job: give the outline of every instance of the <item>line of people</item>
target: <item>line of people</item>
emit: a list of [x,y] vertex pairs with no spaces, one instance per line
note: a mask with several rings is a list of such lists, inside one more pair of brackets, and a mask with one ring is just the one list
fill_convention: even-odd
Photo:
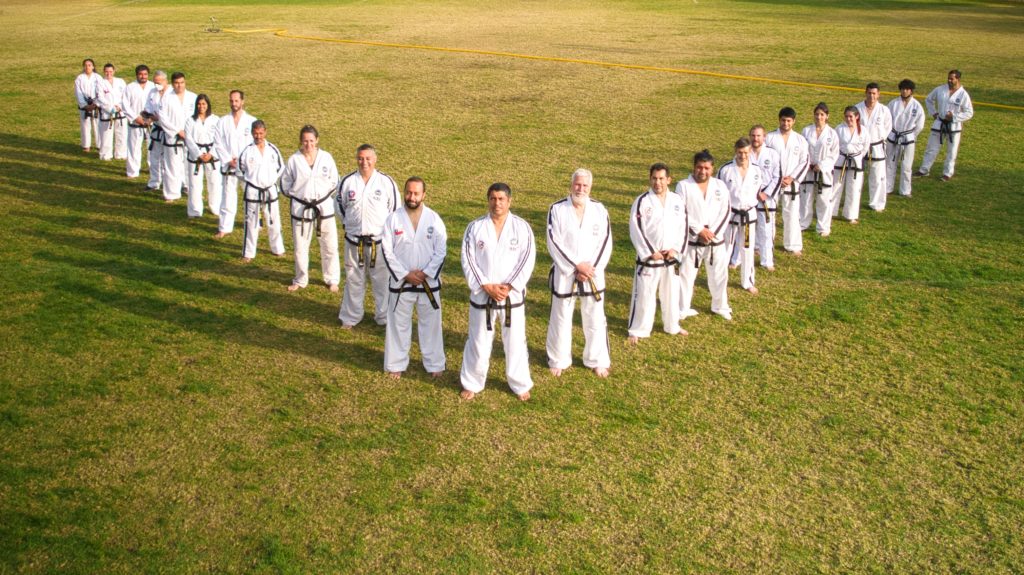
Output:
[[[400,192],[393,178],[377,170],[377,150],[368,143],[356,148],[356,170],[342,177],[331,154],[319,148],[319,132],[311,124],[300,129],[298,150],[287,159],[267,138],[267,125],[245,112],[244,92],[229,92],[230,114],[215,116],[209,97],[187,91],[184,74],[156,71],[151,83],[146,65],[136,67],[136,78],[117,99],[112,65],[91,99],[79,97],[83,149],[88,150],[90,118],[106,118],[114,134],[119,121],[127,127],[127,138],[112,138],[113,157],[126,157],[128,178],[140,176],[142,148],[149,149],[149,189],[160,189],[169,203],[188,193],[188,217],[202,216],[204,182],[210,210],[219,216],[217,239],[232,233],[240,185],[244,207],[243,262],[255,259],[259,233],[265,226],[272,255],[284,256],[279,198],[289,198],[296,273],[287,291],[307,288],[310,243],[318,237],[323,281],[331,292],[338,292],[341,279],[337,218],[343,225],[345,284],[338,315],[343,330],[362,322],[367,282],[372,289],[374,322],[385,327],[384,370],[399,378],[408,367],[414,313],[424,367],[435,378],[445,371],[441,309],[441,275],[447,251],[447,230],[439,214],[425,205],[426,181],[413,175]],[[910,197],[915,139],[924,127],[924,108],[913,98],[914,82],[902,80],[899,98],[880,106],[878,84],[867,84],[864,101],[845,109],[841,125],[829,127],[829,107],[821,102],[813,109],[814,122],[797,134],[795,109],[780,109],[778,129],[769,133],[759,124],[734,143],[732,158],[715,173],[715,160],[707,149],[694,155],[692,172],[671,191],[670,166],[660,162],[649,166],[649,189],[634,200],[629,215],[630,240],[637,251],[626,342],[635,345],[651,335],[659,301],[664,332],[687,336],[680,323],[699,313],[692,306],[695,279],[702,264],[706,267],[713,314],[732,320],[726,289],[730,269],[738,269],[741,287],[756,296],[755,259],[768,271],[774,271],[775,218],[782,213],[784,250],[798,257],[802,252],[802,234],[816,217],[816,232],[827,238],[842,203],[842,218],[857,224],[864,176],[868,174],[869,208],[881,212],[899,174],[899,194]],[[526,288],[537,257],[530,223],[511,213],[512,189],[500,181],[487,189],[488,213],[466,226],[461,249],[461,264],[470,292],[468,333],[460,375],[463,399],[471,399],[484,388],[495,332],[501,330],[509,387],[522,400],[528,399],[532,388],[525,329]],[[556,377],[571,366],[571,336],[575,302],[579,299],[585,341],[582,363],[598,377],[608,377],[611,364],[604,304],[606,267],[612,253],[611,220],[605,206],[591,198],[593,174],[582,167],[571,175],[568,195],[549,206],[545,240],[553,262],[548,278],[551,305],[546,344],[549,370]],[[962,125],[974,112],[957,70],[951,70],[946,85],[937,87],[925,101],[935,122],[920,173],[926,175],[942,144],[948,143],[943,179],[952,178]],[[87,94],[92,61],[85,60],[75,94]]]

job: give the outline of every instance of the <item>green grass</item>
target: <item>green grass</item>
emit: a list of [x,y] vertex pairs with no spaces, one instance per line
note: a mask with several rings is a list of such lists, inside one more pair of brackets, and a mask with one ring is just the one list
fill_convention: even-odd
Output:
[[[856,93],[551,62],[202,32],[212,15],[225,28],[284,28],[295,34],[488,50],[710,71],[857,87],[876,79],[886,91],[911,76],[925,93],[958,66],[975,101],[1024,106],[1024,5],[1012,2],[699,2],[580,0],[563,3],[393,2],[14,2],[3,6],[6,89],[0,90],[1,275],[0,346],[0,573],[354,572],[1011,573],[1024,571],[1022,332],[1024,317],[1019,141],[1024,112],[978,107],[965,132],[955,181],[915,180],[913,200],[896,199],[855,228],[839,222],[828,240],[809,236],[802,260],[777,255],[778,272],[758,274],[759,298],[730,285],[734,323],[710,315],[708,292],[699,287],[685,341],[656,334],[636,350],[623,345],[632,269],[626,214],[653,161],[667,161],[680,179],[693,152],[707,146],[723,162],[733,141],[755,121],[770,125],[783,104],[797,108],[801,127],[821,99],[835,110],[860,99]],[[289,153],[301,125],[314,122],[344,171],[362,141],[378,145],[381,169],[400,180],[417,173],[428,180],[427,202],[443,215],[451,236],[443,306],[448,373],[439,381],[425,376],[416,350],[407,377],[395,382],[382,374],[382,329],[372,326],[338,330],[336,297],[317,285],[288,295],[293,261],[260,254],[254,265],[239,264],[241,233],[214,242],[215,220],[187,223],[183,205],[168,206],[123,177],[123,166],[80,153],[70,82],[85,56],[117,64],[125,77],[136,63],[187,72],[190,89],[208,93],[222,114],[229,88],[245,89],[249,111],[268,121],[270,140]],[[595,193],[615,219],[608,301],[614,374],[602,382],[580,367],[581,332],[575,333],[577,367],[555,380],[545,368],[547,254],[541,253],[526,308],[535,397],[522,405],[503,384],[504,360],[496,350],[487,392],[471,403],[458,401],[458,373],[467,321],[466,288],[458,266],[458,241],[467,222],[483,213],[486,185],[504,179],[515,189],[513,208],[541,234],[546,207],[565,193],[569,174],[579,165],[595,171]]]

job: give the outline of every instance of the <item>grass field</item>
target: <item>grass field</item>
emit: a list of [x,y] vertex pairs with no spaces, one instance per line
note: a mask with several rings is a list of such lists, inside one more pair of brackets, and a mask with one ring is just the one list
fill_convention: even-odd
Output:
[[[0,343],[0,573],[384,572],[972,573],[1024,573],[1024,313],[1020,139],[1024,112],[980,106],[965,130],[955,181],[915,180],[913,200],[896,199],[855,227],[838,222],[830,238],[807,237],[802,260],[778,253],[776,273],[759,272],[756,299],[730,283],[731,324],[710,314],[707,290],[699,287],[686,340],[657,333],[635,350],[624,345],[632,266],[626,214],[653,161],[667,161],[681,179],[694,152],[706,146],[724,162],[735,139],[758,121],[771,127],[779,107],[793,105],[802,128],[821,99],[835,111],[860,99],[859,93],[577,64],[202,31],[213,18],[230,29],[275,28],[299,35],[509,52],[775,78],[858,88],[873,79],[889,92],[903,76],[916,79],[922,96],[957,66],[974,101],[1024,106],[1024,5],[1017,2],[775,2],[570,0],[566,2],[204,2],[5,2],[0,8],[5,83],[0,92],[0,212],[3,216]],[[293,261],[268,257],[265,242],[254,264],[240,264],[241,232],[217,242],[213,217],[189,224],[183,203],[169,206],[124,177],[123,167],[80,152],[71,85],[83,57],[116,64],[126,79],[136,63],[187,73],[190,90],[211,94],[215,113],[225,113],[228,89],[243,88],[250,112],[269,123],[269,139],[290,154],[302,124],[313,123],[345,172],[359,143],[377,144],[381,169],[400,181],[416,173],[428,181],[427,202],[444,216],[450,237],[443,306],[448,373],[437,382],[417,362],[398,382],[382,373],[382,328],[338,329],[337,298],[318,285],[288,295]],[[470,403],[458,400],[458,371],[468,316],[457,242],[467,222],[485,212],[485,187],[502,179],[515,189],[513,208],[541,237],[547,205],[565,195],[569,174],[580,165],[595,171],[594,197],[607,205],[615,223],[608,301],[614,373],[604,381],[578,366],[583,336],[576,330],[576,367],[556,380],[545,369],[547,255],[541,252],[526,308],[535,392],[527,404],[508,393],[497,348],[487,391]]]

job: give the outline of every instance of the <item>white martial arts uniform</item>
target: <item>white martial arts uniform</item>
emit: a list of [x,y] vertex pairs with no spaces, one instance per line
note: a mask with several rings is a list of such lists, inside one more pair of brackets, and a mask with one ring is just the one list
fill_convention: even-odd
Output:
[[170,86],[166,86],[164,92],[160,92],[159,86],[155,86],[148,94],[144,109],[153,121],[149,130],[148,160],[149,164],[149,179],[146,187],[152,190],[160,189],[162,185],[164,168],[163,163],[164,150],[163,141],[164,132],[160,126],[159,119],[164,97],[174,92]]
[[305,288],[308,284],[309,250],[314,232],[318,239],[323,280],[326,285],[340,285],[340,266],[334,196],[339,180],[336,164],[331,154],[323,150],[317,150],[313,165],[309,164],[301,151],[294,153],[288,161],[281,179],[282,189],[285,195],[289,197],[295,261],[295,276],[292,283]]
[[681,264],[681,260],[650,260],[650,256],[656,252],[675,250],[682,259],[686,241],[686,203],[679,193],[667,192],[663,203],[651,188],[634,200],[630,213],[630,240],[637,254],[632,291],[630,314],[628,324],[628,335],[632,337],[645,338],[649,337],[653,328],[658,299],[660,298],[663,330],[672,335],[680,333],[680,279],[677,271]]
[[876,211],[884,211],[886,204],[887,186],[886,182],[885,149],[885,140],[892,129],[892,115],[888,107],[877,101],[870,113],[867,109],[865,102],[861,101],[856,104],[860,114],[860,120],[862,131],[869,143],[868,153],[865,157],[865,178],[869,193],[869,208]]
[[833,200],[832,215],[837,215],[845,191],[845,202],[842,209],[842,215],[848,221],[855,221],[859,219],[859,213],[863,173],[863,160],[867,152],[869,143],[863,129],[858,132],[851,129],[844,123],[837,126],[836,130],[840,145],[840,155],[836,162],[834,170],[834,180],[835,195]]
[[741,172],[735,161],[730,161],[721,167],[717,177],[728,187],[730,194],[731,215],[728,236],[729,253],[731,253],[730,262],[738,261],[741,285],[745,290],[755,286],[754,238],[756,231],[756,208],[758,200],[757,195],[765,186],[764,174],[760,167],[752,164],[748,165],[745,177]]
[[[936,87],[927,97],[925,103],[928,113],[934,118],[925,153],[919,170],[926,175],[940,152],[942,144],[948,140],[948,145],[943,168],[943,176],[950,177],[954,176],[955,166],[963,124],[974,116],[971,98],[962,85],[951,95],[947,84]],[[952,119],[947,121],[946,114],[952,112]]]
[[254,142],[241,151],[238,161],[238,173],[244,182],[243,200],[245,205],[245,220],[243,246],[243,258],[256,258],[258,236],[261,228],[261,217],[266,222],[270,252],[276,255],[282,255],[285,251],[281,230],[282,226],[281,222],[278,197],[278,181],[284,169],[284,163],[278,148],[270,142],[266,142],[262,152]]
[[214,147],[222,176],[222,189],[218,231],[224,234],[232,233],[235,223],[238,206],[238,195],[239,176],[237,168],[230,165],[230,161],[238,159],[243,149],[253,142],[251,128],[256,119],[242,109],[239,119],[236,123],[234,115],[230,113],[220,118],[214,136]]
[[100,160],[126,159],[126,142],[127,120],[122,111],[122,103],[127,85],[123,79],[114,77],[110,83],[102,76],[97,83],[99,111],[98,138],[99,156]]
[[[800,223],[800,197],[799,187],[809,167],[808,144],[802,135],[793,130],[789,132],[788,140],[784,140],[780,131],[776,130],[766,135],[765,146],[774,149],[780,156],[780,181],[787,176],[792,177],[792,184],[787,187],[783,186],[780,191],[782,198],[783,244],[784,249],[791,252],[801,252],[803,247]],[[762,263],[765,255],[762,251]]]
[[196,94],[187,90],[180,96],[172,90],[168,90],[161,103],[159,123],[163,132],[163,169],[162,182],[163,196],[165,200],[179,200],[186,185],[186,178],[187,154],[185,140],[181,135],[185,129],[186,120],[194,113]]
[[[577,214],[571,196],[550,205],[547,220],[547,247],[553,261],[549,276],[549,287],[551,291],[551,309],[546,341],[549,368],[565,369],[571,366],[572,324],[576,298],[580,299],[581,317],[585,342],[582,359],[583,365],[591,369],[611,367],[606,318],[604,310],[605,272],[612,250],[610,219],[606,208],[599,202],[587,199],[581,219]],[[576,266],[582,262],[594,266],[594,274],[591,282],[581,282],[576,279]]]
[[[535,264],[536,253],[533,232],[528,222],[509,212],[499,237],[489,214],[479,218],[467,225],[462,245],[461,259],[470,294],[468,335],[460,374],[462,388],[476,394],[484,389],[495,332],[500,328],[506,363],[506,374],[509,386],[517,396],[530,390],[533,385],[530,373],[525,325],[525,297],[527,285]],[[511,288],[506,299],[500,303],[492,300],[482,287],[488,284],[509,284]]]
[[122,101],[122,111],[128,121],[126,172],[126,177],[133,178],[140,176],[142,161],[142,149],[145,144],[148,148],[149,129],[145,126],[136,122],[136,119],[145,120],[142,116],[151,91],[156,87],[155,83],[147,81],[144,85],[136,82],[127,85]]
[[98,73],[87,74],[83,72],[76,77],[74,84],[74,93],[79,111],[81,143],[83,149],[91,148],[93,135],[96,135],[97,145],[99,142],[98,131],[98,110],[86,111],[86,107],[92,104],[97,104],[98,86],[100,77]]
[[899,168],[899,195],[904,196],[910,196],[912,192],[912,165],[914,161],[916,139],[925,126],[925,114],[923,106],[914,97],[910,97],[908,102],[904,103],[901,97],[896,97],[887,104],[893,119],[893,127],[886,141],[886,174],[887,194],[894,193],[897,174]]
[[[756,209],[757,214],[755,250],[760,253],[760,266],[771,269],[774,265],[773,257],[776,228],[776,215],[781,183],[781,162],[778,152],[763,145],[758,153],[752,147],[750,155],[750,164],[761,168],[764,182],[761,192],[765,193],[768,197],[765,202],[760,202]],[[731,263],[738,264],[739,260],[734,257]]]
[[[220,118],[212,113],[200,120],[193,114],[186,119],[184,128],[187,157],[186,171],[188,182],[188,192],[187,215],[191,217],[198,217],[203,215],[203,192],[205,179],[210,211],[215,217],[219,216],[223,191],[223,184],[214,143],[215,132]],[[201,162],[198,158],[207,153],[213,156],[209,162]]]
[[379,325],[386,324],[388,292],[388,273],[386,267],[376,258],[384,221],[389,214],[401,206],[397,186],[391,177],[375,169],[365,182],[357,170],[342,177],[337,196],[338,210],[344,228],[345,244],[344,254],[345,286],[339,312],[339,320],[346,326],[356,325],[363,319],[366,279],[369,275],[374,299],[374,321]]
[[[424,205],[415,229],[404,206],[386,217],[381,238],[381,253],[389,273],[389,292],[384,357],[384,370],[390,372],[403,372],[408,368],[411,343],[413,313],[415,308],[417,319],[417,330],[423,365],[428,374],[445,371],[446,363],[443,344],[442,313],[440,305],[441,273],[447,252],[447,232],[443,221],[435,211]],[[428,277],[422,286],[415,286],[406,283],[405,278],[412,270],[420,270]]]
[[[722,180],[709,176],[706,195],[690,175],[688,179],[678,183],[675,191],[685,200],[687,219],[687,243],[680,266],[681,289],[680,311],[683,318],[690,316],[695,281],[702,261],[706,267],[708,286],[712,299],[710,311],[731,320],[731,311],[727,296],[728,268],[730,257],[730,247],[727,242],[728,224],[731,215],[730,200],[730,189]],[[715,235],[715,240],[708,244],[700,240],[698,234],[707,228]]]
[[[826,124],[819,135],[814,123],[803,128],[802,135],[808,143],[810,165],[803,179],[801,187],[801,215],[800,222],[801,230],[808,229],[816,212],[818,223],[815,230],[819,233],[831,233],[823,228],[821,222],[822,216],[826,210],[831,218],[833,187],[833,169],[839,154],[839,144],[838,137],[834,129]],[[814,166],[818,166],[819,171],[815,173]]]

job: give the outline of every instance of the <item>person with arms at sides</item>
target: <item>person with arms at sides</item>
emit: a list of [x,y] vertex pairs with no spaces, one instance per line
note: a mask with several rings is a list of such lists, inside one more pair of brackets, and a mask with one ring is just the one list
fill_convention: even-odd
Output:
[[946,84],[938,86],[926,97],[925,104],[929,114],[934,120],[924,156],[918,172],[919,176],[927,176],[944,143],[948,141],[943,168],[942,181],[949,181],[954,175],[963,124],[973,117],[973,108],[971,99],[961,82],[962,73],[955,69],[948,72]]
[[793,131],[796,115],[795,109],[785,106],[779,113],[779,128],[766,136],[766,146],[775,150],[780,156],[780,187],[782,194],[783,248],[795,256],[801,256],[803,247],[800,223],[800,195],[798,187],[809,168],[809,156],[807,143],[803,136]]
[[892,128],[892,116],[889,108],[879,103],[879,87],[877,83],[872,82],[866,85],[864,101],[855,104],[859,111],[862,128],[869,143],[869,148],[865,158],[866,162],[864,167],[869,193],[869,209],[879,212],[884,211],[886,204],[886,195],[887,191],[885,157],[885,141]]
[[[777,202],[781,184],[780,159],[778,152],[765,146],[766,130],[761,124],[752,126],[748,134],[751,141],[750,164],[761,169],[763,176],[763,187],[758,193],[757,218],[754,251],[760,255],[760,265],[768,271],[774,271],[774,260],[775,218],[777,211]],[[738,265],[739,261],[734,253],[731,264]]]
[[916,86],[911,79],[903,79],[899,84],[900,96],[891,100],[888,105],[893,121],[893,127],[886,141],[886,173],[887,193],[892,194],[896,190],[897,170],[899,171],[899,196],[910,197],[912,193],[912,165],[914,160],[916,140],[925,125],[925,114],[923,106],[913,96]]
[[734,159],[720,168],[717,177],[728,187],[730,194],[731,216],[727,243],[731,257],[730,261],[738,261],[740,265],[730,265],[731,268],[739,267],[741,287],[754,295],[760,293],[755,283],[754,235],[756,231],[756,209],[759,192],[765,187],[763,170],[750,163],[751,140],[743,136],[734,145]]
[[229,92],[229,101],[230,113],[219,118],[214,138],[214,148],[222,176],[222,189],[218,228],[214,238],[222,238],[233,232],[238,206],[238,188],[239,184],[238,161],[241,151],[253,142],[251,127],[258,120],[245,111],[245,93],[236,89]]
[[209,209],[215,217],[220,213],[223,183],[214,146],[214,139],[219,117],[213,114],[210,99],[206,94],[199,94],[196,98],[193,114],[186,119],[184,127],[187,156],[188,199],[187,214],[191,219],[203,216],[203,193],[205,180]]
[[263,121],[255,120],[250,128],[254,142],[243,149],[238,159],[238,172],[244,183],[243,199],[245,206],[245,222],[242,260],[246,263],[250,262],[256,257],[258,237],[261,227],[261,219],[266,222],[268,238],[271,254],[277,257],[283,256],[285,252],[281,230],[281,222],[278,198],[278,182],[284,170],[284,163],[278,148],[266,139],[267,129]]
[[[860,122],[858,107],[848,106],[844,111],[844,123],[836,127],[840,147],[840,153],[834,168],[834,181],[835,195],[833,199],[832,216],[837,215],[845,192],[845,201],[842,208],[843,217],[852,224],[858,224],[863,173],[863,159],[867,151],[869,142]],[[825,229],[830,230],[830,221],[828,223]]]
[[801,230],[808,229],[816,212],[818,222],[816,231],[824,238],[831,233],[822,229],[821,220],[824,212],[828,211],[828,218],[831,218],[833,188],[833,169],[839,154],[838,136],[833,128],[827,124],[829,113],[827,104],[820,101],[813,110],[814,122],[803,129],[802,135],[808,143],[810,167],[803,179],[801,190]]

